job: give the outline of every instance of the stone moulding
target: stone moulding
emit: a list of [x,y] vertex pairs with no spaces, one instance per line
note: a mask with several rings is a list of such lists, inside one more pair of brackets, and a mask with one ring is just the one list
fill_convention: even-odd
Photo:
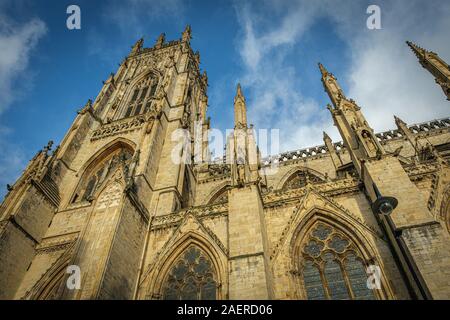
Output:
[[91,136],[91,141],[93,141],[113,136],[120,134],[124,134],[138,129],[142,128],[144,124],[147,120],[145,116],[142,115],[131,118],[127,118],[123,119],[107,124],[103,125],[98,129],[93,132]]
[[[349,193],[360,192],[362,183],[358,180],[348,178],[313,185],[316,190],[328,196],[336,196]],[[307,192],[308,186],[296,189],[288,190],[277,190],[273,192],[266,193],[263,197],[264,207],[267,208],[277,206],[281,206],[304,196]]]
[[193,214],[196,218],[200,219],[207,218],[212,218],[218,216],[227,216],[228,207],[227,203],[220,203],[222,204],[217,204],[197,207],[161,216],[154,217],[152,223],[151,229],[152,231],[174,227],[178,226],[181,222],[184,216],[188,214]]
[[66,248],[73,243],[78,238],[79,232],[73,232],[75,233],[71,233],[59,236],[47,238],[43,239],[43,240],[40,244],[36,246],[36,253],[39,254],[43,254],[61,250]]

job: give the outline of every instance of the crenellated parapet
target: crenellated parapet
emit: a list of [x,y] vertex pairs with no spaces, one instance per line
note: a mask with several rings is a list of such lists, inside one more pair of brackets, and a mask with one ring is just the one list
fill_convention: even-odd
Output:
[[[313,158],[322,155],[327,154],[329,150],[325,145],[318,145],[320,146],[315,146],[292,151],[283,152],[277,155],[273,155],[263,158],[262,159],[262,165],[264,166],[276,163],[283,163],[292,160],[296,160],[308,158]],[[449,117],[416,124],[408,125],[409,130],[415,135],[423,135],[427,136],[435,134],[440,134],[446,132],[450,132],[450,118]],[[392,140],[402,138],[406,135],[399,129],[393,129],[374,134],[381,144],[385,144]],[[337,153],[341,152],[347,148],[341,140],[340,142],[332,143]]]

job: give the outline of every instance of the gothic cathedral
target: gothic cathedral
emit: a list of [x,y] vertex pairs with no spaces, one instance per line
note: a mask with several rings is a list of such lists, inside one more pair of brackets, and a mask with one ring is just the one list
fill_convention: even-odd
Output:
[[[333,142],[325,132],[323,145],[261,158],[247,116],[245,94],[239,85],[234,102],[234,131],[227,139],[227,151],[223,161],[210,161],[207,134],[200,140],[200,161],[172,161],[177,142],[171,138],[176,130],[209,132],[210,122],[207,116],[207,74],[199,72],[200,55],[190,47],[191,30],[188,25],[178,40],[167,42],[163,33],[151,48],[144,48],[142,39],[137,41],[116,72],[106,80],[95,101],[88,101],[78,114],[60,144],[52,150],[52,141],[35,155],[17,181],[11,186],[0,208],[0,299],[372,299],[450,299],[450,118],[409,125],[395,116],[396,129],[376,134],[355,101],[346,97],[335,76],[320,63],[318,73],[331,102],[328,107],[343,142]],[[437,55],[408,42],[422,64],[432,75],[450,100],[450,67]],[[186,144],[193,149],[196,141],[189,139]],[[277,174],[268,174],[276,164]]]

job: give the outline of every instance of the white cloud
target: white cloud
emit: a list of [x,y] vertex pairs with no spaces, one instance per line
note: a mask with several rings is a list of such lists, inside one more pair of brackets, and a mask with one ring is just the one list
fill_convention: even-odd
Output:
[[[31,86],[32,77],[27,76],[25,84],[21,85],[20,81],[25,75],[29,74],[29,59],[38,42],[45,34],[47,30],[45,23],[38,19],[33,19],[23,24],[18,24],[14,22],[4,14],[0,13],[0,115],[11,106],[13,102],[23,95],[25,90]],[[15,143],[12,142],[9,137],[11,131],[8,127],[0,126],[0,169],[0,199],[5,193],[5,187],[6,183],[12,184],[21,170],[25,165],[25,158],[23,150]]]
[[38,19],[34,19],[24,24],[20,25],[13,22],[5,16],[0,14],[0,93],[0,114],[7,109],[17,96],[21,94],[20,90],[15,89],[24,87],[15,83],[26,71],[28,67],[29,58],[32,51],[38,42],[46,32],[46,26],[44,22]]
[[[324,128],[309,122],[313,117],[323,120],[326,114],[314,101],[304,96],[297,88],[299,76],[296,70],[285,60],[292,47],[303,35],[314,21],[318,8],[310,2],[301,7],[288,4],[285,8],[288,13],[281,19],[279,25],[272,25],[272,15],[255,15],[253,9],[248,6],[236,6],[236,12],[244,34],[242,43],[237,43],[244,66],[244,73],[240,79],[249,102],[249,120],[259,128],[277,128],[281,130],[281,150],[292,149],[316,143]],[[279,3],[264,2],[268,10],[280,10]],[[256,34],[255,30],[264,29],[268,31]]]
[[353,63],[349,75],[350,89],[348,95],[355,98],[363,108],[364,113],[372,126],[377,130],[385,130],[393,127],[392,115],[396,114],[409,123],[426,121],[450,115],[449,104],[439,86],[437,86],[431,74],[420,66],[417,58],[406,45],[405,40],[411,40],[431,50],[437,51],[444,60],[450,61],[450,47],[448,43],[448,30],[450,30],[450,2],[442,1],[431,9],[422,1],[398,1],[387,4],[382,7],[384,29],[380,31],[365,31],[350,40],[353,53]]
[[[340,139],[327,114],[327,110],[308,96],[308,92],[298,91],[302,71],[295,70],[287,57],[319,18],[327,17],[334,25],[339,36],[348,46],[351,59],[348,71],[344,74],[336,74],[339,80],[346,83],[349,89],[347,95],[358,102],[372,127],[377,131],[394,128],[393,114],[397,114],[408,122],[418,122],[448,116],[448,103],[430,74],[419,65],[417,59],[405,44],[406,39],[416,41],[423,46],[439,53],[446,61],[450,61],[450,48],[448,41],[450,2],[441,0],[431,6],[417,0],[386,1],[379,3],[382,11],[382,30],[367,30],[366,25],[366,8],[370,3],[351,1],[277,1],[273,0],[253,5],[236,5],[236,11],[243,35],[237,38],[236,46],[241,56],[245,71],[240,77],[249,98],[249,118],[256,126],[280,128],[282,139],[281,148],[285,150],[322,144],[322,130],[329,131],[334,139]],[[328,69],[333,73],[333,65],[327,65]],[[321,81],[317,78],[305,81]]]

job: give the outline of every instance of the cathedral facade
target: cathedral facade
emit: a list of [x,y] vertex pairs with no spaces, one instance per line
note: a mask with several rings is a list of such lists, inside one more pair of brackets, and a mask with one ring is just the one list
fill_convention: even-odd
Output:
[[[88,101],[78,114],[59,146],[53,149],[51,142],[33,158],[17,181],[11,186],[0,208],[0,299],[430,299],[450,299],[450,118],[409,125],[395,116],[396,129],[375,134],[355,101],[345,96],[335,76],[320,64],[319,69],[324,87],[332,102],[328,108],[343,141],[334,143],[325,132],[323,145],[261,158],[247,116],[244,91],[238,86],[234,104],[234,131],[227,139],[227,151],[223,161],[210,161],[208,148],[207,75],[199,71],[200,55],[190,47],[191,30],[188,25],[178,40],[167,42],[163,33],[152,48],[144,48],[142,39],[135,44],[116,72],[106,80],[95,101]],[[429,70],[450,100],[450,68],[438,55],[408,43],[424,67]],[[200,161],[172,161],[178,142],[172,139],[174,132],[180,128],[194,135],[196,130],[204,131],[200,143],[189,138],[187,147],[200,150]],[[191,160],[188,152],[184,159]]]

